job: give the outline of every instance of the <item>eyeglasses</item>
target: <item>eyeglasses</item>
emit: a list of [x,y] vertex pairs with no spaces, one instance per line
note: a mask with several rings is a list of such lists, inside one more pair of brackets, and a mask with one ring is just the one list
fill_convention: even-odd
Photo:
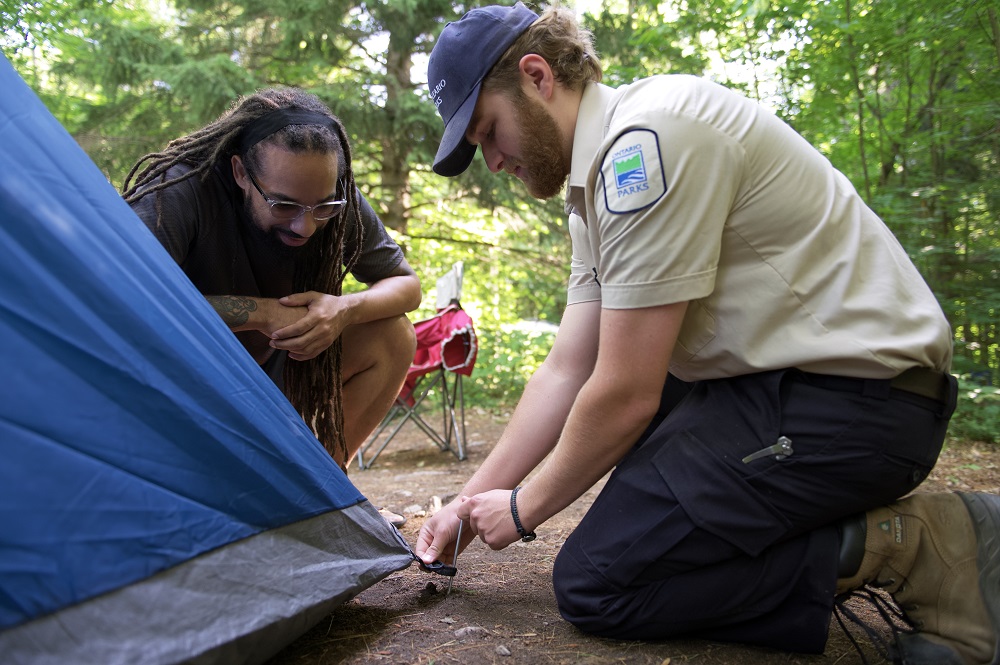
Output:
[[314,219],[320,221],[329,219],[338,215],[343,211],[347,203],[346,199],[339,199],[323,202],[313,206],[306,206],[296,202],[275,200],[265,194],[248,168],[246,172],[254,186],[269,205],[271,214],[274,218],[282,220],[295,220],[307,212],[312,211]]

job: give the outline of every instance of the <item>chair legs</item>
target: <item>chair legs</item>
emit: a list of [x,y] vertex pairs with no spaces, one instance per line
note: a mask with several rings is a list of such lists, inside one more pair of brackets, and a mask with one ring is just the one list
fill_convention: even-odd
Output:
[[[413,405],[399,396],[378,427],[357,452],[357,461],[360,469],[370,468],[376,459],[407,422],[411,422],[422,431],[443,451],[451,452],[460,460],[464,460],[466,435],[462,375],[439,369],[420,378],[412,391]],[[428,421],[430,409],[434,408],[427,399],[434,391],[440,395],[441,421],[440,430],[434,428]]]

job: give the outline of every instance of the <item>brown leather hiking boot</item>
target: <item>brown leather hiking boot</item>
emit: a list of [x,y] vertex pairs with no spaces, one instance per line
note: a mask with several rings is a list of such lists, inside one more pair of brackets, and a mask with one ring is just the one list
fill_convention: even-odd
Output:
[[964,663],[968,665],[1000,665],[998,638],[1000,631],[1000,497],[987,494],[918,494],[867,513],[863,557],[857,574],[838,580],[838,595],[868,584],[886,589],[918,632],[900,635],[896,645],[900,662],[910,664]]

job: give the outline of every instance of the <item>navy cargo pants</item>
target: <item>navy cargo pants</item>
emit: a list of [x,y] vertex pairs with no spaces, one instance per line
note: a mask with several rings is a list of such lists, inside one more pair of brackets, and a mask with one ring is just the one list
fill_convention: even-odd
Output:
[[[947,376],[947,398],[940,401],[892,388],[888,380],[845,379],[785,370],[688,384],[668,378],[659,413],[629,454],[620,462],[586,516],[562,548],[554,567],[554,587],[562,616],[586,632],[621,639],[658,640],[687,635],[802,652],[823,652],[828,632],[837,574],[839,536],[835,523],[842,518],[891,502],[917,487],[936,463],[955,402],[955,380]],[[764,451],[777,443],[786,436],[786,446]]]

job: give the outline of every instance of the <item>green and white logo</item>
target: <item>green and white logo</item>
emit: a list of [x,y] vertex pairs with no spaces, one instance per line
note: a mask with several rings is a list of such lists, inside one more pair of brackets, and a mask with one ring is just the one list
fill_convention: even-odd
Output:
[[624,188],[641,184],[646,182],[646,175],[642,151],[641,149],[637,149],[634,153],[615,159],[613,163],[615,176],[616,186],[620,188]]
[[602,167],[602,173],[606,205],[609,212],[621,214],[636,211],[651,205],[666,193],[666,182],[662,167],[657,135],[651,130],[642,129],[625,132],[616,139],[605,155]]

